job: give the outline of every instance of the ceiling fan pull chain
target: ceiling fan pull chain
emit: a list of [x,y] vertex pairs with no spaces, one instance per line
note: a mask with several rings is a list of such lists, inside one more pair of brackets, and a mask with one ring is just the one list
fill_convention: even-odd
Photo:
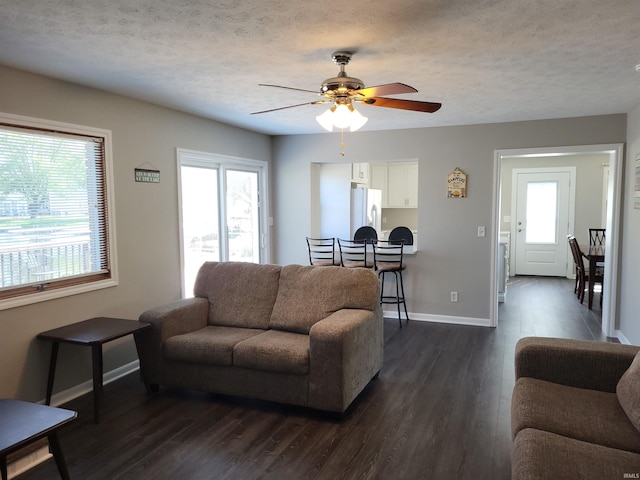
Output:
[[344,149],[345,144],[344,141],[344,128],[342,128],[341,131],[341,141],[340,146],[342,150],[340,153],[340,156],[343,157],[345,156]]

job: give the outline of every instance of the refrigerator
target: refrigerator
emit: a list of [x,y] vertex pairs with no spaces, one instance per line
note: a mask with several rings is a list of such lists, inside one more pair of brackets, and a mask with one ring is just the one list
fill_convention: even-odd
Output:
[[382,220],[382,190],[376,189],[371,189],[364,187],[351,188],[351,212],[350,233],[351,239],[358,227],[365,226],[372,226],[380,236]]

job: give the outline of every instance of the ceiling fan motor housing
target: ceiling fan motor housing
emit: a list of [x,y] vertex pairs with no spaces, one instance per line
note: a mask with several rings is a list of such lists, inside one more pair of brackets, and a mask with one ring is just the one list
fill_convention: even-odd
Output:
[[349,91],[363,89],[365,86],[361,79],[349,77],[344,74],[343,76],[339,76],[327,79],[322,83],[321,90],[322,95],[328,94],[331,96],[345,96],[349,95]]
[[348,76],[345,71],[345,67],[349,62],[352,56],[352,52],[337,51],[332,54],[332,61],[340,66],[340,71],[337,76],[324,80],[321,86],[321,95],[329,97],[344,97],[349,96],[349,91],[363,89],[365,86],[363,81],[357,78]]

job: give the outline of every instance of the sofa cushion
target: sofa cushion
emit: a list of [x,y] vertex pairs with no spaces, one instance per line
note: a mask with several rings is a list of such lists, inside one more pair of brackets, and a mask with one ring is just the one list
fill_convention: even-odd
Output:
[[270,330],[240,342],[233,347],[233,362],[235,366],[272,372],[306,375],[309,371],[309,335],[274,330]]
[[616,393],[619,401],[623,409],[631,422],[637,430],[640,430],[640,351],[635,357],[629,369],[625,372],[617,384]]
[[529,428],[520,431],[515,438],[512,454],[512,479],[517,480],[564,479],[597,480],[612,479],[635,478],[627,475],[637,475],[640,471],[640,455],[635,453],[606,447],[565,437],[552,433]]
[[278,290],[278,283],[281,267],[276,265],[263,265],[245,262],[205,262],[199,270],[194,287],[194,294],[199,297],[206,297],[210,302],[208,323],[212,325],[267,329]]
[[260,334],[265,330],[242,328],[215,326],[208,326],[196,331],[171,337],[164,342],[164,354],[169,359],[184,362],[225,366],[231,366],[233,362],[233,347],[239,342]]
[[379,285],[377,276],[373,271],[362,268],[351,268],[340,267],[287,265],[282,268],[278,293],[269,324],[269,328],[307,334],[314,324],[341,309],[359,309],[374,310],[379,303]]
[[640,453],[640,434],[629,421],[618,401],[616,394],[567,386],[521,376],[516,382],[512,399],[512,432],[514,437],[524,428],[534,428],[547,431],[568,437],[609,447]]

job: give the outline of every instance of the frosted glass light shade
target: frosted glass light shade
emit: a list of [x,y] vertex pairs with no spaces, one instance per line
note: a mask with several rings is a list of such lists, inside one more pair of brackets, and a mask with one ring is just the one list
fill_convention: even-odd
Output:
[[329,132],[333,132],[333,113],[331,109],[327,109],[323,114],[316,116],[317,121],[323,128]]
[[351,120],[350,131],[352,132],[356,131],[366,124],[368,120],[368,118],[359,113],[357,110],[353,109],[351,113]]
[[338,105],[326,111],[322,114],[317,116],[316,119],[321,126],[330,132],[333,131],[333,128],[344,129],[348,128],[352,132],[356,131],[364,125],[369,119],[360,114],[355,108],[344,105]]

